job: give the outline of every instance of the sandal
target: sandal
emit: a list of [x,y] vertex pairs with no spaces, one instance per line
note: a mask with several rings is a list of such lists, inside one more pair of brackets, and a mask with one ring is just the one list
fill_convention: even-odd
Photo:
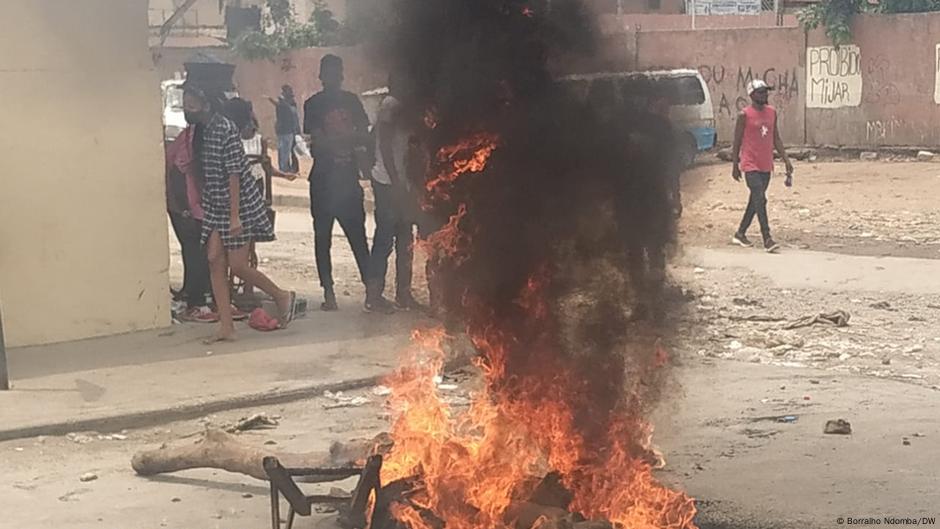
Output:
[[282,315],[280,327],[282,329],[286,329],[290,324],[293,320],[295,315],[296,299],[296,292],[292,291],[289,293],[290,299],[290,303],[288,308],[287,313]]

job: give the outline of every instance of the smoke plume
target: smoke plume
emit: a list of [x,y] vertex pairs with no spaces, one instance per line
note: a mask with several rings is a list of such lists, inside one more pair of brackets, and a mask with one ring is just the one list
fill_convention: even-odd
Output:
[[[424,155],[419,185],[425,188],[424,211],[438,232],[431,237],[433,282],[449,315],[462,323],[479,351],[491,398],[500,401],[509,420],[524,425],[551,462],[555,454],[577,452],[572,461],[552,463],[576,498],[574,507],[613,519],[615,507],[591,505],[605,479],[622,486],[629,478],[605,475],[604,467],[616,452],[640,460],[648,455],[649,429],[643,419],[659,388],[665,353],[648,340],[629,334],[631,310],[647,293],[630,271],[631,258],[646,249],[661,250],[672,236],[670,209],[659,167],[670,146],[653,143],[639,150],[631,139],[646,132],[643,108],[605,106],[602,94],[578,95],[554,81],[548,65],[563,55],[591,54],[596,44],[592,21],[577,1],[569,0],[393,0],[394,16],[382,40],[383,61],[404,88],[402,98]],[[533,409],[558,410],[547,414],[531,414]],[[546,416],[559,424],[545,425]],[[624,473],[626,463],[613,467]]]

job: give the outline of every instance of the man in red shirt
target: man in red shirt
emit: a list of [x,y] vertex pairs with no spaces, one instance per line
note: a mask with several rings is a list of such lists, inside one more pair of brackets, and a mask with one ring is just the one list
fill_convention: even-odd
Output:
[[758,218],[765,250],[770,253],[776,251],[779,247],[771,237],[766,206],[766,193],[774,167],[773,153],[775,149],[784,161],[786,168],[786,187],[792,186],[793,166],[789,159],[780,136],[776,110],[768,104],[768,100],[770,87],[762,79],[755,79],[748,84],[747,91],[752,103],[739,113],[736,124],[733,148],[733,161],[732,177],[739,182],[743,171],[750,194],[749,201],[739,228],[732,238],[732,242],[744,247],[754,246],[745,235],[756,214]]

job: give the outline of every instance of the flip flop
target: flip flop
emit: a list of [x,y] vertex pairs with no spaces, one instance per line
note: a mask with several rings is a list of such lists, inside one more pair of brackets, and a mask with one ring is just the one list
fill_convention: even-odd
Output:
[[290,304],[287,313],[283,315],[281,322],[280,329],[286,329],[290,324],[293,320],[295,315],[296,299],[296,292],[292,291],[290,293]]

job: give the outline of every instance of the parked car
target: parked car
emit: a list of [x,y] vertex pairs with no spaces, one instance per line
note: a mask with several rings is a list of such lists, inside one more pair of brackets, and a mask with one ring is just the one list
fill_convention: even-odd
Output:
[[163,101],[163,117],[165,136],[167,142],[174,140],[187,126],[183,109],[183,86],[187,79],[192,81],[204,90],[222,95],[227,100],[238,96],[234,81],[235,65],[226,63],[210,55],[203,53],[197,53],[184,64],[185,75],[176,74],[178,78],[162,81],[161,86]]
[[645,101],[632,101],[628,99],[646,96],[644,91],[652,89],[667,96],[670,103],[670,119],[682,132],[678,149],[683,166],[687,167],[692,164],[697,153],[713,149],[718,141],[712,99],[706,83],[697,70],[687,69],[633,72],[610,72],[567,76],[558,79],[579,97],[587,98],[589,94],[600,94],[614,99],[606,103],[612,106],[632,103],[642,105]]
[[[714,148],[717,143],[717,135],[712,99],[706,83],[697,70],[687,69],[632,72],[611,72],[565,76],[556,80],[576,96],[585,100],[592,92],[612,99],[606,103],[613,107],[625,104],[644,104],[639,101],[629,101],[628,98],[642,97],[645,90],[653,89],[668,96],[670,103],[670,119],[682,132],[678,149],[682,167],[688,167],[693,163],[697,153]],[[361,93],[364,106],[371,122],[375,123],[378,108],[382,100],[389,92],[386,86]]]

